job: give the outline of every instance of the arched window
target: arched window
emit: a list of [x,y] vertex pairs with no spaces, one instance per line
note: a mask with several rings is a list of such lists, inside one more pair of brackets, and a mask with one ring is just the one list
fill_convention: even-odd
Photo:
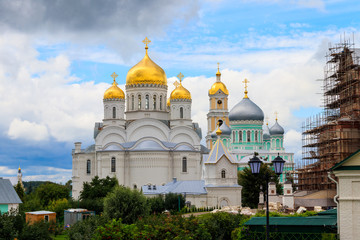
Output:
[[146,95],[145,98],[145,109],[148,110],[149,108],[149,95]]
[[247,142],[251,142],[251,132],[249,131],[247,131]]
[[112,157],[111,162],[111,172],[116,172],[116,161],[115,157]]
[[89,160],[87,160],[86,169],[86,173],[89,174],[91,173],[91,161]]
[[183,119],[183,107],[180,107],[180,119]]
[[239,131],[238,135],[239,141],[240,142],[242,142],[242,131]]
[[154,95],[153,98],[153,109],[156,110],[156,95]]
[[133,189],[137,189],[137,185],[135,183],[133,186]]
[[162,109],[162,104],[163,100],[161,95],[160,97],[159,107],[161,111]]
[[218,120],[218,124],[219,128],[223,123],[223,120],[221,119]]
[[279,148],[280,147],[280,143],[279,139],[276,139],[276,147]]
[[236,137],[235,132],[233,132],[233,139],[232,140],[234,144],[235,142],[235,135]]
[[131,98],[131,110],[134,110],[134,95],[132,95]]
[[187,158],[185,157],[183,157],[182,162],[182,172],[187,172]]
[[138,108],[140,111],[141,107],[141,95],[138,95]]
[[221,172],[221,177],[222,179],[226,178],[226,171],[223,169]]
[[258,132],[256,130],[254,134],[255,134],[255,142],[258,142]]
[[116,107],[112,107],[114,108],[111,110],[113,110],[112,113],[114,120],[116,117]]

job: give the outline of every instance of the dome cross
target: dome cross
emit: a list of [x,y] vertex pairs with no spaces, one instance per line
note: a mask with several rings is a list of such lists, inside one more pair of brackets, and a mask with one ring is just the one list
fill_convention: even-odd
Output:
[[274,113],[276,118],[275,119],[277,122],[278,118],[278,112],[276,110]]
[[245,95],[244,98],[248,98],[247,92],[248,94],[247,88],[247,86],[248,88],[247,83],[251,82],[249,81],[245,78],[246,79],[242,82],[245,83],[245,93],[244,91]]
[[112,77],[115,82],[116,80],[116,79],[118,76],[115,72],[110,76]]
[[148,44],[152,42],[146,37],[145,38],[142,42],[147,46],[145,46],[146,52],[147,54]]
[[181,72],[176,76],[179,78],[180,82],[181,85],[182,80],[184,77],[184,76]]

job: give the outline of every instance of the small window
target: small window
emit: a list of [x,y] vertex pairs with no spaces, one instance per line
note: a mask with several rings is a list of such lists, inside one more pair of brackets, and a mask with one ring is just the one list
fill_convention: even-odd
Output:
[[153,190],[156,190],[157,189],[155,184],[154,186],[153,184]]
[[115,157],[112,157],[111,162],[111,172],[116,172],[116,161]]
[[156,110],[156,95],[154,95],[153,98],[153,109]]
[[133,186],[133,189],[137,189],[137,185],[135,183]]
[[240,131],[238,132],[239,142],[242,142],[242,131]]
[[131,110],[134,110],[134,95],[132,95],[131,98]]
[[182,162],[182,172],[187,172],[187,158],[185,157],[183,157]]
[[250,131],[247,131],[247,142],[251,142],[251,135]]
[[87,174],[90,174],[91,172],[91,161],[89,160],[87,160],[86,171]]
[[221,119],[218,120],[218,124],[219,128],[223,123],[223,120]]
[[180,107],[180,119],[183,119],[183,107]]
[[221,172],[221,177],[222,179],[226,178],[226,172],[227,171],[223,170]]
[[161,95],[160,97],[160,101],[159,106],[160,110],[162,110],[162,104],[163,100]]
[[233,139],[232,140],[234,144],[235,142],[235,138],[236,136],[234,131],[233,133]]
[[146,95],[145,98],[145,109],[148,110],[149,108],[149,95]]
[[140,111],[141,107],[141,95],[138,95],[138,108]]
[[49,217],[50,216],[46,215],[44,217],[44,222],[49,222]]
[[258,142],[258,132],[256,130],[254,134],[255,134],[255,142]]
[[113,113],[112,113],[114,120],[116,117],[116,107],[113,107],[112,111],[113,109]]
[[148,185],[148,190],[151,190],[151,184]]

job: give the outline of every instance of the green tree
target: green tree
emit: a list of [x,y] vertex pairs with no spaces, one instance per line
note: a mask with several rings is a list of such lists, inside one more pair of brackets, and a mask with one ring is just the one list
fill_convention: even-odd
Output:
[[138,218],[146,216],[149,212],[149,208],[147,204],[146,198],[143,194],[136,190],[132,190],[123,186],[116,186],[112,192],[108,194],[104,201],[104,216],[110,219],[122,219],[124,223],[130,224],[135,222]]
[[25,197],[25,193],[24,189],[19,181],[18,182],[15,186],[14,188],[22,202],[24,202]]
[[241,171],[238,172],[238,183],[243,187],[242,192],[242,205],[247,206],[253,208],[257,208],[259,201],[260,185],[265,193],[266,188],[266,181],[265,176],[267,175],[271,177],[271,182],[276,182],[277,193],[281,195],[282,188],[279,182],[279,178],[269,166],[268,164],[261,164],[260,170],[259,174],[252,174],[250,167],[245,168]]
[[42,185],[37,188],[35,192],[38,197],[39,198],[42,205],[45,206],[49,205],[50,201],[52,200],[56,200],[66,198],[67,200],[70,196],[69,194],[68,188],[63,185],[58,184],[49,182],[47,183]]
[[185,197],[181,194],[169,193],[165,195],[165,208],[170,211],[172,212],[176,212],[179,211],[179,203],[180,205],[180,209],[182,209],[185,205]]
[[65,210],[71,207],[71,205],[67,199],[66,198],[62,198],[64,199],[51,200],[49,204],[46,208],[50,211],[56,212],[56,216],[60,223],[61,221],[62,223],[64,216],[64,210]]
[[147,204],[150,208],[150,213],[162,213],[165,209],[165,202],[163,198],[159,194],[159,196],[147,198]]
[[115,177],[111,178],[109,176],[105,177],[107,178],[101,179],[97,176],[95,176],[92,180],[91,182],[84,182],[83,185],[83,189],[80,193],[80,198],[81,200],[86,199],[95,199],[102,198],[106,197],[107,194],[112,191],[114,187],[118,185],[118,181]]

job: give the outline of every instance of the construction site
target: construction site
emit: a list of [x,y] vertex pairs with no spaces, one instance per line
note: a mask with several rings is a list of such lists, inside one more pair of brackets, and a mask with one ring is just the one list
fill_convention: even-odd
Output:
[[326,56],[326,64],[324,70],[324,78],[322,81],[323,111],[317,115],[309,118],[302,124],[302,161],[297,170],[297,174],[298,190],[313,191],[336,189],[336,185],[328,178],[329,169],[356,151],[360,148],[360,68],[359,64],[360,56],[360,49],[355,48],[354,40],[344,40],[334,46],[329,46],[329,50]]

